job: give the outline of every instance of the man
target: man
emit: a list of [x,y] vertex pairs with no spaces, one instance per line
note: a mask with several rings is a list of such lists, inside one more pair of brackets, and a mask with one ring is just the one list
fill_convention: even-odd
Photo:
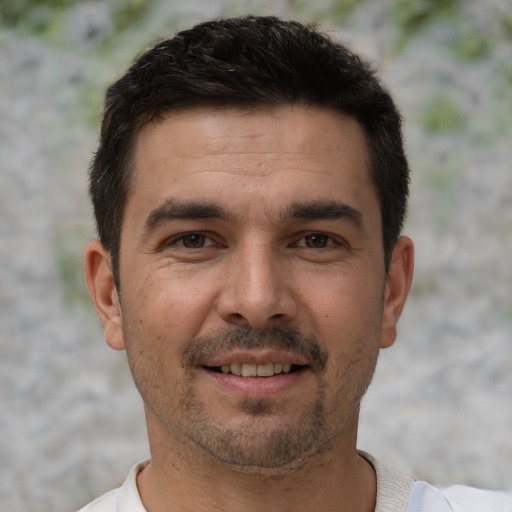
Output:
[[151,457],[133,468],[124,485],[85,507],[84,511],[154,512],[193,511],[395,511],[512,510],[511,500],[505,495],[458,488],[442,491],[386,469],[369,455],[355,450],[360,401],[370,383],[380,349],[391,346],[413,276],[413,245],[409,238],[400,235],[407,204],[409,172],[403,149],[399,115],[393,101],[366,64],[350,52],[309,27],[272,18],[249,17],[201,24],[151,48],[108,90],[99,147],[91,166],[90,190],[100,239],[87,246],[86,279],[109,346],[126,351],[135,383],[144,401]]

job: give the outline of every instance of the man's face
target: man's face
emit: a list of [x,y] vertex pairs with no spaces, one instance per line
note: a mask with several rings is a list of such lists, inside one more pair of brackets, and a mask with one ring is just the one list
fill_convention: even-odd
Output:
[[232,464],[265,467],[283,466],[324,451],[356,428],[359,403],[373,373],[379,348],[393,343],[397,313],[386,305],[389,294],[384,267],[379,203],[369,174],[364,134],[355,120],[330,111],[295,106],[252,113],[239,110],[196,109],[172,115],[145,127],[137,137],[134,157],[135,173],[126,207],[121,240],[120,267],[121,297],[119,323],[105,330],[107,339],[113,348],[126,348],[134,380],[145,402],[150,439],[154,435]]

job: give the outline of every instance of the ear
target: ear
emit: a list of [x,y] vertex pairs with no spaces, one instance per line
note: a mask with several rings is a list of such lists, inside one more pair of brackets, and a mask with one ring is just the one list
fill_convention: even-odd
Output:
[[389,270],[386,281],[384,297],[383,320],[380,346],[383,348],[388,348],[394,343],[397,333],[397,324],[400,317],[408,295],[411,286],[414,266],[414,248],[412,240],[407,237],[401,237],[398,241],[393,252]]
[[122,317],[120,303],[117,290],[115,286],[112,272],[110,254],[99,241],[96,240],[89,243],[86,249],[85,258],[85,275],[88,288],[98,316],[103,325],[105,340],[110,347],[116,350],[122,350],[125,348],[122,332]]

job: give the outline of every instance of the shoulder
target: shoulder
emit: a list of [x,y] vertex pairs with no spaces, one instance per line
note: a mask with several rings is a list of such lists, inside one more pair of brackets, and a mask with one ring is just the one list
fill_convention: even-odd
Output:
[[415,481],[411,478],[396,472],[382,465],[370,455],[362,451],[358,453],[374,466],[377,477],[377,504],[375,512],[387,512],[391,510],[399,512],[512,512],[512,493],[493,491],[458,485],[445,488],[439,488],[422,481]]
[[381,464],[369,454],[362,451],[358,451],[359,455],[368,461],[373,467],[375,471],[377,482],[376,505],[375,512],[385,512],[394,511],[401,512],[405,511],[413,490],[414,482],[412,478],[401,474]]
[[117,508],[117,495],[120,489],[115,489],[108,492],[87,505],[79,510],[78,512],[116,512]]
[[414,485],[413,491],[406,512],[428,512],[432,511],[441,512],[512,512],[512,495],[501,492],[480,489],[458,485],[442,489],[437,488],[425,482],[417,481]]
[[512,512],[512,493],[508,493],[474,488],[459,485],[455,485],[444,489],[439,490],[450,504],[454,512]]
[[145,460],[132,467],[125,481],[121,487],[108,492],[82,508],[77,512],[146,512],[141,501],[140,496],[138,492],[136,480],[138,474],[149,462],[149,460]]

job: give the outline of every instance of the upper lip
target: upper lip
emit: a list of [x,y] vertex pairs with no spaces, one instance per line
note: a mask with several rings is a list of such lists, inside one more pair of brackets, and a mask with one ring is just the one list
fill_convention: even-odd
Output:
[[237,363],[241,364],[245,363],[248,364],[261,365],[271,363],[279,363],[305,366],[309,364],[305,359],[290,352],[271,349],[260,349],[258,350],[235,350],[228,353],[215,355],[207,360],[202,366],[215,367]]

